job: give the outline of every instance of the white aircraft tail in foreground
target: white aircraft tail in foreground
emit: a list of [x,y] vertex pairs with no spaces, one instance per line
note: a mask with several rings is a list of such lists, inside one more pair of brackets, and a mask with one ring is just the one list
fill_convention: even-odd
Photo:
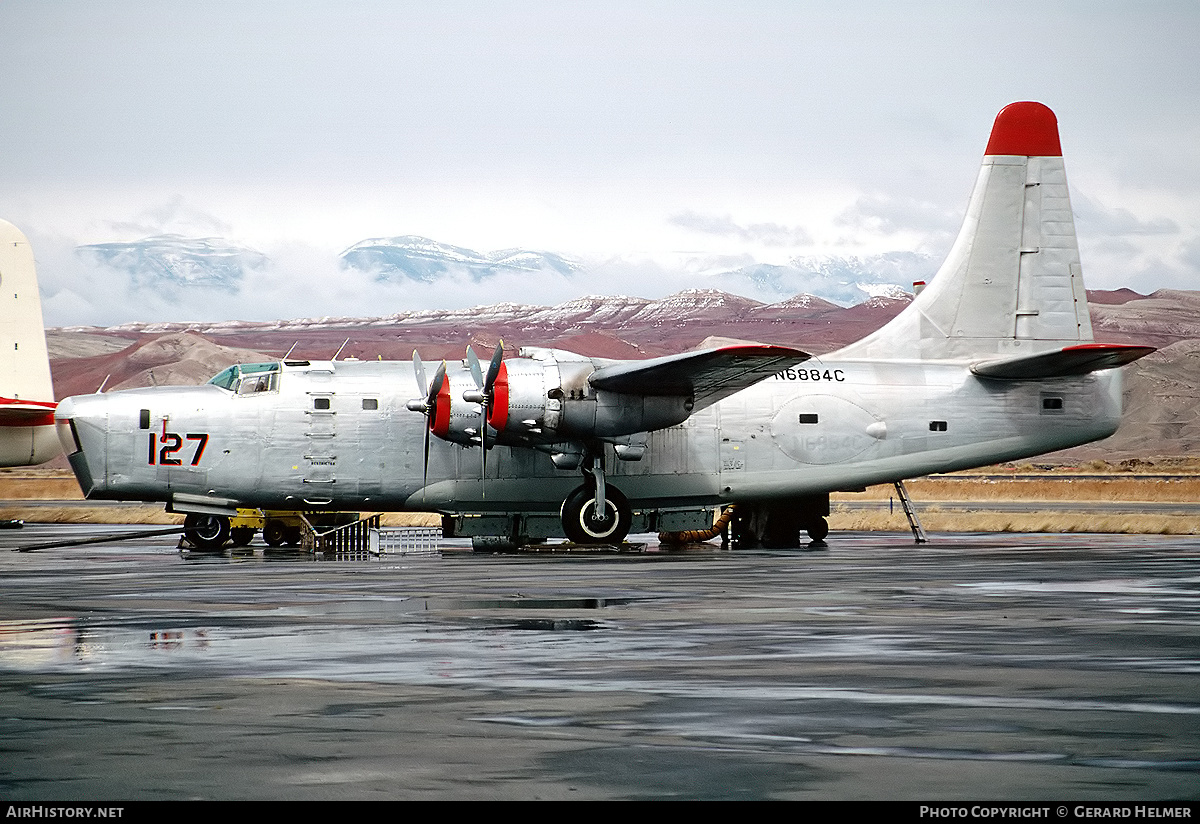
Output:
[[55,407],[34,259],[29,242],[21,231],[8,222],[0,220],[0,466],[9,467],[43,463],[60,454],[61,448],[54,430],[53,414]]
[[1010,104],[997,116],[961,232],[934,279],[895,320],[858,342],[822,357],[775,345],[735,346],[639,361],[612,361],[530,346],[511,358],[499,347],[486,368],[469,348],[462,362],[442,363],[429,381],[422,363],[290,360],[232,367],[201,387],[134,390],[67,399],[55,415],[72,466],[87,497],[161,501],[187,516],[196,545],[219,548],[229,537],[229,516],[240,506],[280,509],[434,510],[442,513],[446,534],[505,539],[513,545],[561,534],[581,543],[619,543],[629,531],[693,530],[713,523],[713,509],[736,503],[731,537],[740,545],[797,546],[801,532],[824,539],[830,492],[1024,458],[1105,438],[1117,429],[1121,412],[1120,366],[1152,351],[1150,347],[1100,344],[1093,340],[1055,116],[1041,103]]

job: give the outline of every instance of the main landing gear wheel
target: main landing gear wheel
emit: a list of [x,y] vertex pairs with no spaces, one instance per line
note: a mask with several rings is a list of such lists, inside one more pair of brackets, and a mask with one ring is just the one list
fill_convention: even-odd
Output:
[[225,516],[192,513],[186,516],[184,524],[186,537],[198,550],[207,551],[219,551],[230,537],[230,526],[229,519]]
[[808,549],[813,550],[826,549],[828,545],[825,540],[829,532],[828,521],[823,517],[818,517],[809,521],[805,527],[806,532],[811,540]]
[[620,544],[628,534],[631,524],[631,511],[625,496],[616,488],[606,485],[605,500],[605,514],[603,518],[597,517],[595,489],[585,485],[577,488],[566,498],[561,511],[562,523],[566,537],[573,542],[580,544]]
[[828,522],[823,516],[812,521],[806,526],[806,530],[811,540],[817,543],[824,543],[824,539],[828,536],[829,530]]

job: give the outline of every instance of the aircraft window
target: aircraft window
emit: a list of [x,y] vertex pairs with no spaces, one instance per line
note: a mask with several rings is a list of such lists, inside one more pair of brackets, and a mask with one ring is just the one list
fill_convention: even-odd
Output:
[[143,430],[148,430],[150,427],[150,409],[141,409],[139,415],[139,428]]
[[330,398],[320,397],[314,398],[313,403],[314,409],[323,410],[330,409],[331,404],[330,402]]
[[277,373],[276,372],[243,375],[237,389],[237,395],[248,395],[263,392],[275,391],[277,387]]
[[209,384],[215,385],[227,390],[232,390],[235,383],[238,377],[238,368],[235,366],[231,366],[218,374],[208,381]]
[[276,362],[243,364],[230,366],[208,381],[208,383],[241,394],[250,394],[263,391],[272,391],[277,389],[277,376],[281,366]]
[[1063,398],[1059,397],[1042,397],[1042,407],[1043,411],[1060,412],[1064,409],[1064,405]]
[[818,414],[814,413],[801,413],[799,416],[799,424],[818,424]]
[[362,408],[365,410],[378,410],[378,400],[373,398],[364,398],[362,401]]
[[930,421],[929,428],[930,431],[939,432],[947,431],[948,426],[946,421],[935,421]]

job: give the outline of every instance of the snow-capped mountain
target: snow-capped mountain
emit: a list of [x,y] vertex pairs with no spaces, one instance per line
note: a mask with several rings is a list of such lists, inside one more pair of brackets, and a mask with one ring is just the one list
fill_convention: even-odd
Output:
[[[437,330],[489,330],[498,334],[518,333],[524,335],[602,330],[617,332],[707,324],[715,327],[738,322],[756,323],[782,318],[807,319],[845,310],[812,295],[803,294],[769,304],[713,289],[688,289],[657,300],[624,296],[589,296],[550,306],[503,303],[460,309],[421,310],[374,317],[327,317],[256,321],[127,323],[106,328],[109,333],[153,334],[187,332],[223,336],[250,334],[316,332],[326,330],[407,330],[417,335]],[[92,331],[92,327],[66,327],[60,331],[72,332]],[[906,303],[912,296],[904,295],[899,302]]]
[[[935,270],[935,260],[917,253],[899,252],[867,257],[821,257],[797,258],[784,265],[755,263],[730,270],[690,259],[658,264],[646,272],[679,282],[683,280],[724,292],[749,296],[769,304],[798,294],[808,294],[842,306],[854,305],[869,297],[907,291],[913,280],[928,280]],[[540,294],[536,275],[607,280],[610,274],[625,275],[623,264],[637,268],[637,259],[615,258],[595,267],[554,253],[517,249],[481,252],[412,235],[364,239],[340,253],[341,266],[368,274],[379,282],[434,282],[466,278],[477,283],[502,275],[517,275],[530,286],[524,294],[518,289],[513,295],[535,300]],[[252,269],[274,274],[267,267],[280,265],[259,251],[221,238],[164,234],[133,241],[97,243],[75,247],[77,256],[128,274],[134,288],[217,289],[238,293]]]
[[936,270],[937,261],[928,256],[910,252],[894,252],[865,258],[832,256],[796,258],[785,265],[756,264],[720,273],[713,278],[718,286],[728,290],[745,292],[744,286],[749,283],[757,294],[768,300],[804,293],[844,306],[857,304],[867,297],[907,292],[913,281],[930,279]]
[[166,234],[129,242],[111,242],[76,246],[77,255],[129,274],[135,286],[157,286],[165,284],[193,287],[235,289],[247,270],[265,266],[269,258],[257,251],[216,237],[192,238],[179,235]]
[[448,275],[464,272],[477,282],[501,273],[550,271],[569,276],[580,268],[577,263],[555,254],[518,249],[509,249],[484,253],[435,241],[423,237],[408,235],[363,240],[346,249],[340,256],[343,266],[371,273],[380,281],[407,279],[424,282],[433,282]]

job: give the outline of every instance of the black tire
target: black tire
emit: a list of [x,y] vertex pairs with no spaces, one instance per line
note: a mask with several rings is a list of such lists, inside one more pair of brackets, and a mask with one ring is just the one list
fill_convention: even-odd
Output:
[[828,535],[829,531],[828,521],[822,517],[810,522],[806,528],[807,533],[811,540],[815,542],[823,542]]
[[263,539],[268,546],[274,547],[278,547],[283,545],[287,539],[287,528],[283,522],[276,520],[267,520],[262,531]]
[[567,539],[579,544],[620,544],[627,535],[631,525],[631,511],[625,496],[614,487],[606,485],[605,508],[606,517],[602,520],[595,518],[596,502],[595,490],[584,485],[577,488],[566,499],[561,510],[562,525]]
[[230,530],[230,539],[234,546],[241,547],[248,546],[252,541],[256,531],[253,527],[237,527]]
[[186,516],[184,524],[186,536],[196,549],[204,551],[218,551],[223,547],[230,537],[230,526],[229,519],[224,516],[192,513]]
[[300,527],[290,527],[285,530],[285,538],[287,545],[292,547],[299,546],[302,542],[302,535]]

